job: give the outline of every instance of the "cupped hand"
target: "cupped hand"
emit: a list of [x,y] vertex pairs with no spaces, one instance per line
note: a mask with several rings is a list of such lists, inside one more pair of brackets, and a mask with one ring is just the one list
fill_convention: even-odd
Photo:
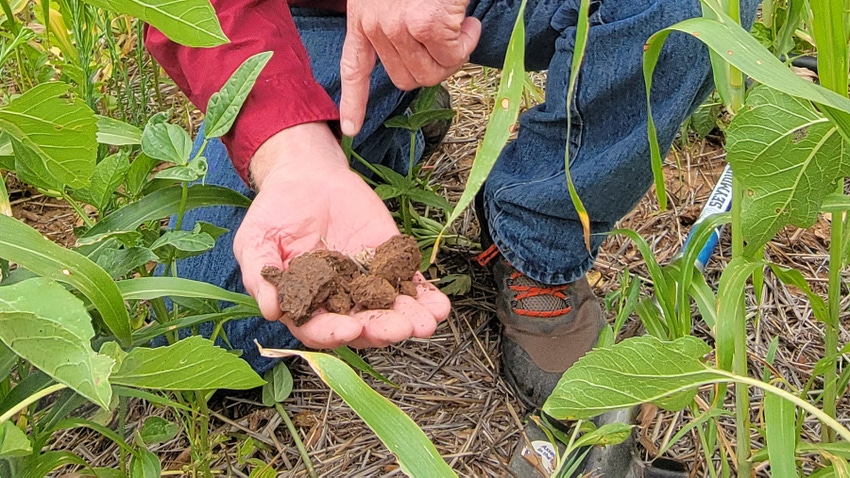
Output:
[[310,348],[334,348],[344,345],[359,347],[382,347],[412,337],[429,337],[450,311],[449,299],[420,275],[414,278],[418,293],[417,299],[405,296],[398,297],[390,310],[363,311],[348,315],[318,312],[305,324],[299,327],[281,317],[277,289],[259,274],[267,264],[284,270],[292,258],[311,251],[329,249],[353,255],[367,248],[374,248],[399,232],[393,219],[381,200],[357,174],[350,170],[339,146],[326,123],[309,123],[287,129],[268,140],[252,158],[251,171],[259,191],[236,234],[234,241],[234,254],[240,265],[245,288],[256,300],[266,320],[281,320],[295,337]]
[[466,17],[466,7],[470,0],[408,0],[401,2],[394,0],[347,0],[347,31],[341,59],[341,125],[343,133],[352,137],[358,133],[363,123],[368,97],[371,73],[378,57],[394,85],[404,91],[437,84],[461,68],[477,45],[481,31],[481,24],[475,17]]

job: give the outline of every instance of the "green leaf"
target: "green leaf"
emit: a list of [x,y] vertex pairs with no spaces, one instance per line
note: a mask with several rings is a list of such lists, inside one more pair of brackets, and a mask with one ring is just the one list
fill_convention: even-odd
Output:
[[575,442],[574,447],[605,445],[616,445],[624,442],[631,434],[633,427],[631,424],[615,422],[617,423],[607,423],[598,428],[583,435]]
[[86,0],[87,3],[118,13],[127,14],[148,23],[164,33],[170,39],[178,43],[192,47],[211,47],[221,45],[229,42],[222,30],[209,0],[182,0],[178,2],[163,0]]
[[49,451],[37,454],[33,454],[25,458],[23,464],[21,471],[21,478],[43,478],[49,475],[53,471],[67,465],[73,465],[81,467],[87,472],[91,472],[90,465],[84,460],[72,452],[66,451]]
[[196,231],[175,230],[166,232],[150,246],[150,249],[156,251],[163,249],[165,250],[159,252],[160,257],[168,257],[175,249],[180,257],[185,257],[198,254],[212,249],[215,245],[215,241],[209,234]]
[[170,180],[175,180],[185,182],[191,182],[202,178],[207,174],[208,168],[208,163],[206,158],[201,156],[184,166],[176,166],[162,170],[155,175],[155,179]]
[[399,386],[382,375],[359,355],[347,346],[343,346],[333,350],[338,356],[352,367],[377,379],[395,388],[399,388]]
[[772,393],[766,393],[764,399],[765,432],[770,463],[771,474],[778,477],[783,476],[791,477],[798,475],[795,461],[796,437],[796,417],[794,404]]
[[130,339],[129,317],[122,298],[115,283],[109,274],[89,259],[78,253],[64,248],[46,239],[34,229],[12,218],[0,214],[0,256],[38,275],[71,285],[84,294],[98,310],[105,324],[122,343],[128,343]]
[[47,168],[45,163],[35,150],[13,139],[12,143],[15,150],[14,165],[13,169],[16,173],[19,180],[34,187],[44,194],[51,197],[60,197],[64,188],[63,183],[54,177]]
[[16,364],[17,360],[17,355],[4,344],[0,343],[0,380],[7,378]]
[[129,478],[159,478],[161,475],[161,465],[157,456],[146,449],[138,449],[133,455],[130,460],[129,473]]
[[97,129],[96,138],[98,143],[116,146],[136,145],[141,143],[142,131],[135,126],[113,118],[99,115],[95,115],[97,119]]
[[209,340],[196,335],[179,341],[169,346],[150,349],[144,348],[135,348],[128,353],[119,370],[110,378],[113,384],[157,390],[210,390],[224,388],[238,390],[259,387],[265,383],[250,367],[245,361],[215,345]]
[[277,403],[281,403],[289,397],[293,388],[293,378],[287,364],[281,361],[273,368],[265,373],[264,378],[267,383],[263,386],[262,393],[262,404],[267,407],[272,407]]
[[32,451],[32,447],[30,442],[25,433],[18,428],[11,420],[0,424],[0,459],[11,457],[19,457],[29,455]]
[[586,419],[608,411],[625,408],[647,402],[657,403],[672,395],[690,393],[690,400],[672,404],[681,407],[687,406],[699,385],[720,380],[720,376],[707,368],[700,359],[711,350],[707,345],[695,337],[688,336],[672,341],[663,341],[651,336],[628,338],[608,349],[595,349],[584,356],[565,373],[543,407],[543,411],[557,419]]
[[717,366],[722,369],[731,371],[733,358],[735,352],[734,345],[735,336],[738,332],[735,318],[737,313],[744,313],[739,310],[747,279],[756,269],[765,265],[765,261],[755,261],[741,256],[733,259],[729,263],[721,276],[718,288],[716,309],[718,318],[716,334]]
[[70,187],[77,188],[86,186],[95,166],[97,150],[96,134],[97,128],[95,115],[83,102],[75,98],[69,98],[70,86],[64,83],[44,83],[29,90],[0,109],[0,127],[16,141],[33,152],[40,163],[57,181]]
[[398,459],[402,472],[412,477],[439,477],[456,475],[441,457],[434,446],[412,419],[387,399],[376,392],[363,382],[354,371],[339,359],[330,355],[314,352],[265,349],[260,347],[261,355],[274,358],[279,357],[298,356],[306,360],[323,381],[335,391],[376,434],[381,441]]
[[[416,131],[428,124],[437,121],[453,119],[456,113],[453,109],[449,109],[438,109],[415,112],[408,117],[408,127],[405,129]],[[386,127],[394,127],[388,125]]]
[[268,51],[255,54],[244,61],[231,76],[221,89],[210,97],[205,118],[204,134],[208,138],[216,138],[224,135],[230,130],[242,106],[260,74],[272,56],[273,52]]
[[145,444],[153,444],[166,442],[176,437],[180,430],[180,426],[176,423],[168,421],[161,417],[151,416],[146,418],[140,431],[140,436]]
[[827,306],[822,297],[813,292],[801,272],[795,269],[784,268],[777,264],[771,263],[770,266],[773,272],[784,284],[794,286],[802,290],[810,301],[813,313],[816,319],[825,324],[829,323],[829,315]]
[[416,130],[411,125],[408,116],[404,115],[398,115],[388,119],[388,120],[384,122],[384,126],[388,128],[396,128],[410,130]]
[[[166,218],[178,212],[182,193],[180,185],[155,191],[136,202],[132,203],[109,215],[87,231],[82,237],[86,238],[114,231],[126,231],[131,230],[148,221]],[[228,188],[208,185],[194,185],[189,188],[186,203],[186,211],[205,206],[224,205],[240,207],[249,207],[251,201],[244,196]],[[86,250],[91,250],[89,245],[89,249],[80,247],[80,252],[87,254]]]
[[775,233],[788,223],[803,228],[811,226],[815,221],[824,197],[835,188],[836,179],[850,174],[850,153],[836,127],[820,114],[807,102],[766,87],[757,87],[750,93],[745,108],[734,119],[727,130],[727,159],[745,191],[742,213],[743,230],[747,243],[747,254],[752,253],[772,238]]
[[104,408],[108,407],[112,392],[108,379],[114,364],[111,358],[97,354],[91,349],[90,342],[94,335],[89,316],[83,303],[54,281],[42,278],[35,278],[13,285],[0,288],[0,340],[16,353],[55,379]]
[[468,274],[450,274],[439,279],[435,284],[440,287],[440,291],[447,295],[464,296],[471,290],[472,284],[472,277]]
[[129,159],[126,153],[120,152],[105,158],[97,164],[94,170],[89,187],[75,190],[72,195],[80,200],[96,207],[98,211],[102,211],[114,193],[123,182],[130,165]]
[[483,141],[476,154],[464,191],[435,242],[434,255],[438,251],[440,240],[454,221],[458,219],[483,185],[502,149],[510,138],[512,126],[516,123],[519,113],[520,101],[526,76],[524,63],[525,57],[525,35],[524,12],[526,1],[523,0],[508,43],[503,70],[495,99],[494,106]]
[[440,209],[448,213],[451,213],[452,207],[450,203],[442,196],[434,192],[417,188],[413,188],[406,191],[408,198],[412,201]]
[[144,129],[141,140],[142,151],[149,157],[163,161],[170,162],[179,165],[186,165],[190,156],[192,147],[192,142],[187,132],[175,124],[156,122],[149,122]]
[[126,177],[127,192],[135,198],[141,194],[143,187],[148,183],[148,176],[152,170],[159,162],[159,161],[142,153],[137,156],[132,162]]
[[149,262],[155,261],[159,258],[150,249],[143,247],[130,247],[132,248],[121,249],[109,248],[101,250],[92,258],[101,267],[110,274],[110,276],[116,279],[124,276]]
[[405,190],[397,187],[385,184],[381,184],[376,186],[374,190],[378,197],[383,200],[387,200],[395,198],[400,196],[405,193]]
[[120,281],[117,284],[125,300],[148,300],[157,298],[174,296],[213,299],[242,305],[258,311],[256,300],[247,295],[229,291],[208,283],[175,277],[145,277]]

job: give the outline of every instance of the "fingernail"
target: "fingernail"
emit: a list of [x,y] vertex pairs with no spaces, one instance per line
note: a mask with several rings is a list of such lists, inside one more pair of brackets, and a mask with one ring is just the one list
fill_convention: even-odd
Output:
[[348,136],[353,136],[354,126],[353,122],[350,120],[343,120],[341,123],[341,128],[344,134]]

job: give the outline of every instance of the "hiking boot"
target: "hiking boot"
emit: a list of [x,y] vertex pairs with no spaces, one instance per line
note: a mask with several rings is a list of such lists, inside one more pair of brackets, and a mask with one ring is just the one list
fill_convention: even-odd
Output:
[[521,273],[500,256],[493,267],[493,273],[496,283],[496,314],[503,327],[501,345],[502,373],[521,401],[529,408],[540,408],[554,389],[564,372],[582,356],[596,345],[600,331],[605,325],[601,308],[584,276],[571,284],[552,286],[536,281]]
[[[424,125],[421,129],[424,142],[424,146],[422,156],[422,160],[429,158],[441,145],[452,123],[452,119],[438,119]],[[448,90],[442,84],[435,88],[433,101],[429,101],[428,109],[451,109],[451,96]]]

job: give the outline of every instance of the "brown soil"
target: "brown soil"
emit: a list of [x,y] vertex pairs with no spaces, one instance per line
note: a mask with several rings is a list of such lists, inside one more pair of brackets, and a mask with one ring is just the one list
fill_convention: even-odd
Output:
[[390,239],[375,250],[374,255],[360,264],[350,257],[334,251],[318,251],[295,257],[285,271],[269,265],[263,268],[262,275],[268,281],[277,286],[283,319],[292,321],[297,327],[305,324],[316,310],[323,309],[335,313],[346,314],[353,310],[384,309],[390,308],[399,293],[416,297],[416,289],[411,280],[421,264],[421,255],[416,242],[412,237],[400,235]]

